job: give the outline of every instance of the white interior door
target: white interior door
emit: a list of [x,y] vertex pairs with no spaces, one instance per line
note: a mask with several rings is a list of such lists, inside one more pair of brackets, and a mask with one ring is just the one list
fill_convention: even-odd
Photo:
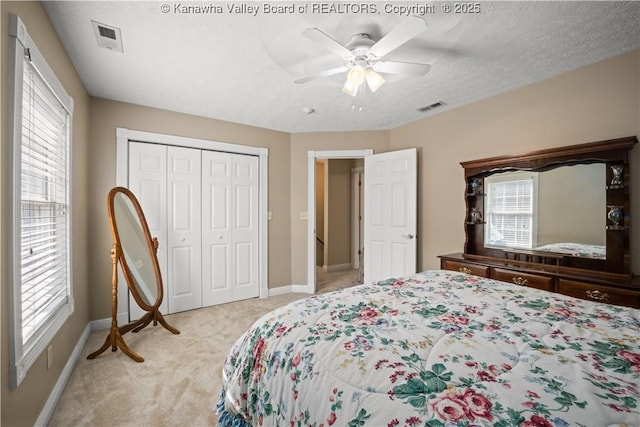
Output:
[[[167,187],[166,175],[167,169],[167,146],[132,142],[129,145],[129,158],[128,169],[129,183],[128,187],[135,195],[141,206],[148,224],[151,236],[158,239],[159,244],[157,256],[163,281],[167,275],[167,223],[166,219]],[[133,297],[129,294],[129,316],[131,321],[139,318],[146,313],[139,308]],[[168,308],[166,295],[160,307],[161,312],[168,313]]]
[[167,294],[169,312],[173,313],[202,307],[201,241],[201,150],[169,146],[167,150],[167,176],[168,196],[167,204],[168,243]]
[[259,295],[258,254],[259,231],[258,211],[258,157],[212,152],[203,152],[202,180],[203,220],[202,238],[203,242],[203,305],[207,306],[256,297]]
[[417,150],[413,148],[404,150],[365,156],[365,167],[366,175],[364,197],[365,201],[364,216],[365,239],[364,248],[364,283],[416,273],[417,225]]

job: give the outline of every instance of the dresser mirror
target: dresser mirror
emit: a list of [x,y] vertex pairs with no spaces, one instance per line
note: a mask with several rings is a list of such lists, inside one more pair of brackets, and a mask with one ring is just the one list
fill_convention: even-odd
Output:
[[[110,347],[114,352],[119,348],[127,355],[137,362],[144,362],[143,358],[127,346],[122,336],[129,331],[138,332],[152,322],[154,326],[159,323],[172,333],[179,334],[178,330],[167,323],[159,310],[163,297],[162,279],[156,254],[158,246],[157,239],[151,237],[143,211],[133,193],[124,187],[115,187],[109,193],[107,199],[108,213],[113,243],[111,252],[112,264],[112,294],[111,298],[112,314],[112,322],[110,332],[101,348],[87,357],[93,359]],[[141,318],[123,326],[117,324],[118,264],[133,298],[145,313]]]
[[485,176],[483,186],[485,194],[484,201],[484,243],[485,247],[542,251],[580,257],[602,259],[606,258],[606,215],[603,215],[603,208],[606,204],[606,163],[593,163],[557,167],[539,172],[525,171],[508,171]]
[[497,259],[599,271],[623,275],[630,279],[630,178],[629,151],[638,140],[635,136],[526,153],[462,162],[465,174],[466,188],[465,244],[464,253]]

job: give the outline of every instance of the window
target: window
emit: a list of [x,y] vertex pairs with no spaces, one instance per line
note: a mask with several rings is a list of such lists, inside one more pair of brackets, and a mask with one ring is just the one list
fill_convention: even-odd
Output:
[[487,193],[485,218],[486,222],[485,239],[485,245],[490,245],[530,249],[536,245],[536,229],[537,219],[535,214],[537,209],[537,174],[527,173],[510,173],[503,176],[495,175],[484,179]]
[[29,36],[23,23],[17,16],[11,15],[11,57],[13,61],[11,108],[12,168],[12,236],[11,240],[12,272],[11,299],[12,347],[11,382],[14,387],[18,386],[32,365],[73,311],[73,299],[71,277],[70,163],[73,101],[66,93]]

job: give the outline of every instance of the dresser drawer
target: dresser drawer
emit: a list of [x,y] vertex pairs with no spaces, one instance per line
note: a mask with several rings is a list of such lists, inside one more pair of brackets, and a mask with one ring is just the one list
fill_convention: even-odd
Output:
[[583,282],[564,279],[558,279],[558,283],[557,292],[567,295],[583,299],[618,305],[628,306],[640,308],[640,290],[636,291]]
[[483,277],[489,277],[489,267],[469,263],[459,262],[450,260],[443,259],[441,262],[441,268],[447,270],[458,271],[467,274],[471,274]]
[[551,277],[525,273],[499,268],[492,268],[490,276],[492,278],[501,281],[529,287],[539,289],[550,291],[552,287],[553,278]]

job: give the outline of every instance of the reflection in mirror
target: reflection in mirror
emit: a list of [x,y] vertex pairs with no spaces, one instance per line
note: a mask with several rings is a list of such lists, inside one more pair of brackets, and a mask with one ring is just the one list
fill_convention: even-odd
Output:
[[486,177],[484,182],[485,200],[485,246],[489,247],[522,249],[560,253],[571,256],[602,259],[606,259],[606,194],[604,186],[606,179],[606,166],[603,162],[559,167],[541,172],[515,171],[499,173]]
[[114,212],[120,238],[122,251],[124,258],[124,263],[127,267],[131,275],[131,280],[144,304],[148,306],[156,305],[159,296],[156,281],[152,260],[143,229],[134,206],[129,198],[123,193],[117,193],[114,198]]
[[[167,323],[158,308],[162,302],[163,296],[162,280],[157,259],[157,240],[151,238],[144,214],[135,196],[127,189],[123,187],[115,187],[109,193],[107,199],[109,218],[113,240],[113,244],[111,252],[112,264],[112,322],[110,332],[101,348],[87,356],[88,359],[93,359],[110,347],[114,352],[119,348],[127,355],[137,362],[144,362],[143,358],[128,347],[124,341],[122,336],[129,331],[138,332],[152,322],[154,326],[159,323],[166,329],[175,334],[180,333],[177,329]],[[129,290],[137,304],[146,312],[141,318],[119,328],[117,321],[118,263],[125,278]]]

